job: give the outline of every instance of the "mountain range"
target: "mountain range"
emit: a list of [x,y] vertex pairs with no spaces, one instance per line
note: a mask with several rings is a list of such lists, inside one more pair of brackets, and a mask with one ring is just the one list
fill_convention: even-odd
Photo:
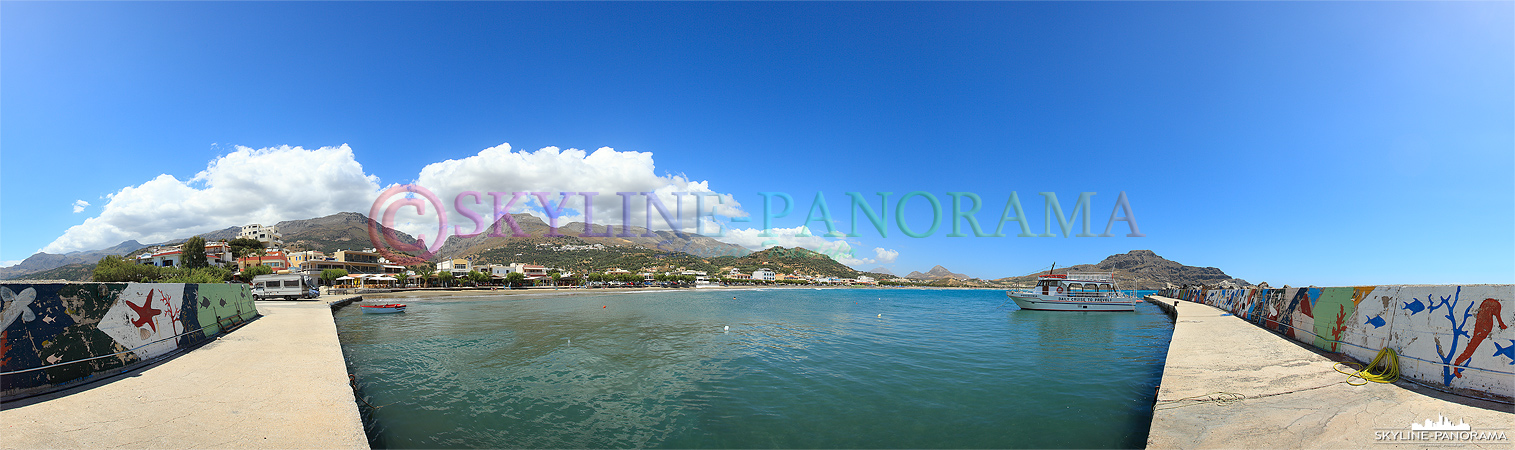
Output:
[[[576,222],[558,228],[558,236],[547,236],[551,227],[537,217],[522,213],[511,216],[527,237],[493,237],[487,232],[470,237],[451,236],[432,261],[462,257],[480,263],[529,262],[576,271],[603,270],[613,266],[631,270],[654,267],[681,268],[713,272],[732,267],[747,273],[762,266],[781,272],[852,278],[864,273],[877,278],[894,278],[894,274],[883,266],[862,273],[819,253],[801,248],[772,248],[756,252],[702,235],[647,230],[639,227],[620,228],[593,224],[590,234],[609,234],[605,236],[584,236],[585,224]],[[1112,255],[1098,263],[1067,266],[1056,270],[1113,272],[1124,288],[1151,289],[1185,285],[1250,286],[1246,281],[1229,276],[1218,268],[1186,266],[1166,259],[1149,250],[1133,250],[1127,253]],[[277,222],[286,250],[313,250],[329,253],[343,249],[373,248],[367,229],[376,222],[360,213],[344,212],[318,218]],[[59,254],[39,252],[13,267],[0,268],[0,279],[56,279],[87,280],[95,262],[107,255],[134,256],[153,246],[179,244],[188,238],[147,245],[132,239],[108,248]],[[905,278],[931,282],[935,285],[966,286],[1021,285],[1034,283],[1038,273],[980,281],[937,265],[926,272],[911,271]],[[230,227],[197,235],[211,241],[235,239],[240,227]],[[411,244],[417,240],[402,232],[391,230],[400,242]],[[496,224],[508,236],[512,231],[503,218]]]
[[[1149,250],[1132,250],[1127,253],[1111,255],[1097,264],[1083,264],[1054,269],[1057,273],[1080,272],[1113,272],[1122,289],[1158,289],[1187,285],[1232,286],[1243,287],[1252,285],[1244,280],[1231,277],[1218,268],[1187,266],[1164,258]],[[1029,284],[1035,282],[1037,276],[1045,273],[1040,272],[1019,276],[1002,278],[993,281],[1003,284]]]
[[[645,228],[632,226],[627,228],[594,224],[588,229],[591,235],[603,234],[608,236],[585,236],[585,225],[581,222],[573,222],[557,228],[556,233],[565,237],[576,238],[572,245],[632,246],[668,252],[680,252],[707,258],[723,256],[741,257],[752,252],[748,249],[704,236],[690,233],[675,233],[671,231],[649,231]],[[561,245],[568,242],[559,237],[547,235],[553,230],[547,223],[536,217],[528,214],[510,214],[511,218],[527,237],[513,237],[514,232],[503,217],[484,232],[471,237],[451,236],[437,253],[440,259],[465,258],[512,243],[528,242],[535,243],[557,242]],[[495,231],[504,236],[491,236]]]
[[922,280],[935,280],[947,278],[962,280],[966,280],[972,277],[961,274],[954,273],[940,265],[936,265],[926,273],[921,273],[917,271],[912,271],[903,278]]
[[15,266],[0,268],[0,279],[9,279],[19,276],[48,270],[68,265],[85,263],[92,264],[98,261],[101,257],[112,255],[124,255],[148,246],[133,240],[129,240],[105,249],[85,251],[77,251],[64,254],[52,254],[41,252],[34,254]]
[[[280,222],[276,224],[283,238],[285,248],[293,251],[314,250],[330,253],[342,249],[360,249],[372,247],[367,230],[370,219],[359,213],[343,212],[324,217]],[[0,279],[37,278],[33,275],[47,276],[56,275],[49,278],[78,280],[75,275],[88,272],[79,269],[91,269],[103,256],[133,256],[151,247],[180,244],[190,237],[151,244],[143,244],[135,240],[129,240],[105,249],[72,252],[60,255],[41,252],[34,254],[15,266],[0,269]],[[210,242],[235,239],[240,231],[240,227],[230,227],[196,235]],[[416,242],[414,238],[402,232],[394,231],[398,240],[407,244]],[[70,269],[49,273],[66,267]]]

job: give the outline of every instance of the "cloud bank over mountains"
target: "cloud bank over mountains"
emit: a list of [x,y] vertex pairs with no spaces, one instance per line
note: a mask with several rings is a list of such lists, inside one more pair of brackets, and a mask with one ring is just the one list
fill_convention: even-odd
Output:
[[379,189],[378,177],[366,174],[347,145],[310,150],[286,146],[258,149],[241,147],[210,162],[206,169],[185,181],[164,173],[137,186],[129,186],[108,195],[100,214],[70,228],[40,251],[58,253],[104,248],[132,238],[142,242],[158,242],[229,227],[257,223],[271,224],[282,220],[317,217],[343,211],[365,211]]
[[[499,200],[502,206],[510,202],[510,192],[545,192],[550,206],[556,209],[561,199],[563,211],[558,220],[559,225],[585,220],[586,210],[596,224],[621,224],[624,211],[633,227],[646,225],[646,200],[638,195],[629,199],[630,208],[623,208],[623,198],[617,192],[655,192],[671,217],[683,219],[686,231],[693,232],[697,202],[693,195],[675,196],[676,192],[706,195],[703,200],[705,213],[731,217],[742,217],[748,215],[731,194],[712,192],[707,181],[693,181],[683,174],[656,175],[652,153],[629,151],[622,152],[606,147],[590,153],[583,150],[548,147],[532,152],[516,152],[506,143],[466,158],[429,164],[422,169],[415,183],[432,191],[451,209],[458,194],[471,191],[478,193],[477,197],[465,197],[461,205],[484,219],[486,225],[492,222],[495,198],[490,192],[506,193]],[[536,196],[526,196],[507,210],[511,213],[527,213],[548,221],[548,216]],[[448,222],[461,226],[464,233],[474,231],[475,221],[454,210]],[[655,209],[651,224],[653,229],[671,229]],[[435,219],[427,220],[415,214],[402,217],[419,221],[434,230]],[[585,208],[585,197],[577,192],[594,192],[592,208]],[[565,198],[561,192],[575,193]]]
[[[594,151],[548,147],[533,151],[513,151],[509,144],[501,144],[468,157],[435,162],[422,168],[413,183],[434,192],[449,212],[448,222],[464,233],[475,231],[476,222],[457,208],[465,208],[488,224],[492,223],[495,199],[489,192],[502,192],[501,206],[511,202],[511,192],[546,192],[550,207],[563,207],[558,226],[585,221],[587,211],[595,224],[621,224],[625,216],[634,227],[647,225],[647,200],[641,195],[631,197],[626,209],[618,192],[655,192],[670,218],[682,221],[685,232],[695,233],[696,194],[703,194],[703,233],[712,236],[718,228],[726,235],[715,238],[755,250],[774,246],[803,247],[818,251],[848,265],[893,263],[899,252],[882,248],[854,249],[858,242],[817,236],[801,236],[804,227],[776,228],[766,237],[753,228],[730,228],[723,218],[749,216],[732,194],[713,191],[709,181],[696,181],[683,174],[657,174],[652,153],[601,148]],[[104,248],[132,238],[144,242],[158,242],[241,225],[313,218],[346,211],[368,214],[383,186],[378,176],[365,172],[349,145],[313,149],[285,146],[257,149],[238,146],[234,151],[211,161],[205,169],[186,181],[166,174],[107,195],[98,215],[68,229],[40,251],[58,253]],[[401,208],[394,227],[411,234],[436,235],[437,220],[431,208],[422,216],[412,208]],[[530,214],[547,221],[549,217],[535,196],[525,196],[507,211]],[[655,209],[650,222],[653,229],[671,229]],[[584,195],[561,196],[561,192],[593,192],[593,203],[586,208]],[[82,200],[73,205],[76,213],[90,205]],[[478,197],[457,195],[472,190]]]

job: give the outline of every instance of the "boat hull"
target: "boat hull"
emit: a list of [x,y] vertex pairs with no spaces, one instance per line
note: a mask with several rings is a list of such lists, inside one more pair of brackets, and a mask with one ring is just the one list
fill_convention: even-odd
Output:
[[361,312],[367,314],[403,313],[407,305],[399,304],[400,305],[392,304],[390,305],[360,305]]
[[1040,296],[1028,296],[1008,295],[1020,309],[1027,310],[1054,311],[1078,311],[1125,312],[1134,311],[1137,301],[1133,299],[1116,298],[1102,299],[1082,299],[1062,297]]

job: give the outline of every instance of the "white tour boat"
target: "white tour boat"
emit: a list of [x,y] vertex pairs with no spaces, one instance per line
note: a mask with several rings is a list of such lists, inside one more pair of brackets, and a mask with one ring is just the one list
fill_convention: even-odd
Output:
[[1029,310],[1064,311],[1134,311],[1138,299],[1121,295],[1112,273],[1076,273],[1054,274],[1039,275],[1036,287],[1031,289],[1007,291],[1006,295],[1022,309]]

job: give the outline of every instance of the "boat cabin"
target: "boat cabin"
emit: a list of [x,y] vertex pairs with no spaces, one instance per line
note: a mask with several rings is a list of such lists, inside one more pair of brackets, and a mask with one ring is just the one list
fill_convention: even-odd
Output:
[[1049,274],[1039,276],[1036,290],[1043,295],[1082,296],[1106,296],[1116,292],[1115,284],[1111,273],[1071,273],[1067,274]]

